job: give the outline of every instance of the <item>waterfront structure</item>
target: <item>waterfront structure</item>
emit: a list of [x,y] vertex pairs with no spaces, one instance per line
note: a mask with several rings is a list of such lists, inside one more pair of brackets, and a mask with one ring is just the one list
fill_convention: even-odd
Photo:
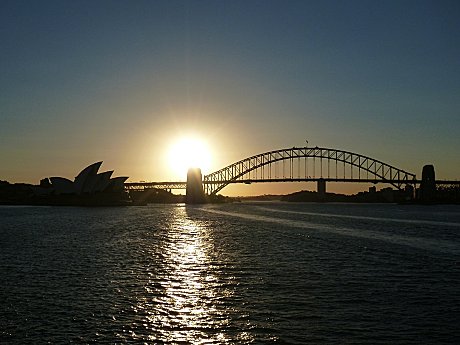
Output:
[[422,179],[419,192],[420,193],[419,198],[421,202],[428,203],[433,202],[436,198],[436,188],[435,171],[433,165],[425,165],[422,170]]
[[190,168],[187,174],[186,197],[186,204],[198,204],[206,202],[205,194],[203,189],[202,180],[202,176],[201,169],[197,168]]
[[318,182],[318,192],[326,191],[326,182],[335,182],[375,183],[379,182],[391,184],[398,189],[403,189],[407,184],[412,185],[416,183],[416,175],[376,159],[357,153],[337,149],[317,147],[294,147],[290,148],[271,151],[252,156],[229,165],[219,170],[204,176],[203,181],[206,194],[214,195],[228,185],[234,183],[286,182]]
[[317,192],[320,198],[325,198],[326,196],[326,183],[324,179],[320,178],[317,182]]
[[42,179],[39,186],[33,189],[35,194],[37,203],[50,204],[79,205],[105,205],[124,204],[129,198],[124,189],[124,183],[129,177],[116,177],[112,178],[113,171],[98,172],[102,161],[91,164],[85,168],[72,180],[62,177],[51,177]]
[[98,173],[98,171],[103,161],[92,164],[83,169],[75,178],[73,181],[63,177],[52,177],[43,179],[40,181],[40,185],[43,189],[47,189],[45,194],[66,195],[92,195],[98,193],[119,192],[124,190],[124,183],[129,177],[119,177],[111,178],[113,171],[109,171]]
[[[326,194],[326,186],[328,182],[365,183],[382,183],[391,185],[399,191],[404,191],[407,200],[412,200],[415,194],[431,200],[435,189],[439,186],[443,186],[444,194],[449,195],[449,200],[456,197],[460,184],[459,180],[435,180],[434,168],[430,168],[430,174],[426,169],[423,186],[424,192],[416,194],[417,186],[422,185],[422,180],[417,178],[415,174],[373,158],[360,154],[344,150],[320,147],[309,147],[305,146],[270,151],[243,159],[214,172],[203,176],[201,182],[207,198],[217,195],[223,188],[230,184],[239,184],[293,182],[317,182],[317,190],[319,194]],[[188,182],[182,181],[165,181],[161,182],[133,182],[124,184],[127,190],[141,190],[150,188],[173,189],[188,189]]]

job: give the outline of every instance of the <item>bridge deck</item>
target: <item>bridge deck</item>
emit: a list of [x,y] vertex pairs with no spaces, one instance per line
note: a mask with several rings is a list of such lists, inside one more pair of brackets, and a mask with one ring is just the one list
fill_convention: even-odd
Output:
[[[328,182],[339,182],[362,183],[374,183],[372,184],[383,183],[420,184],[422,180],[394,180],[372,179],[331,178],[280,178],[278,179],[243,179],[232,181],[203,181],[203,185],[212,184],[220,184],[224,182],[231,184],[247,184],[258,183],[281,182],[316,182],[322,180]],[[186,182],[180,181],[176,181],[172,182],[135,182],[125,183],[125,189],[131,189],[159,188],[162,189],[186,189]],[[436,180],[436,185],[453,185],[460,186],[460,181],[456,180]]]

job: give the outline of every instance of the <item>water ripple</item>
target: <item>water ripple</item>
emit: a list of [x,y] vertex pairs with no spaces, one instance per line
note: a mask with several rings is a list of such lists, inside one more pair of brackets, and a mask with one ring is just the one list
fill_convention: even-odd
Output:
[[[460,312],[460,272],[457,227],[439,222],[435,216],[430,223],[386,221],[392,215],[371,218],[350,209],[346,218],[322,205],[323,212],[318,212],[308,205],[298,206],[276,204],[269,207],[257,205],[226,205],[191,207],[172,205],[115,209],[55,208],[0,208],[0,267],[3,280],[0,286],[0,342],[8,344],[39,343],[92,343],[215,344],[285,343],[290,344],[321,343],[385,344],[390,342],[410,344],[427,343],[455,343],[460,336],[457,318]],[[454,216],[447,223],[458,223]],[[329,217],[318,213],[338,215]]]

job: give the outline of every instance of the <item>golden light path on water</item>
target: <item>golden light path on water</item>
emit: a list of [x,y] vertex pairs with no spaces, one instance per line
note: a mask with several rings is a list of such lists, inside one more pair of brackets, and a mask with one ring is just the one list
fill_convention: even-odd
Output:
[[[231,270],[226,273],[227,265],[218,261],[214,252],[213,237],[211,225],[206,221],[194,219],[188,215],[187,207],[176,207],[174,213],[174,218],[168,226],[160,248],[162,260],[162,266],[159,271],[151,275],[151,279],[146,289],[147,296],[151,298],[142,298],[138,301],[137,309],[142,310],[148,314],[145,327],[150,327],[153,333],[148,340],[155,341],[161,340],[167,343],[183,343],[192,344],[215,343],[226,343],[231,341],[228,334],[220,331],[229,327],[230,319],[229,313],[235,313],[234,309],[229,307],[235,286],[230,281],[237,279],[231,276]],[[254,341],[248,333],[239,331],[237,338],[246,343]]]

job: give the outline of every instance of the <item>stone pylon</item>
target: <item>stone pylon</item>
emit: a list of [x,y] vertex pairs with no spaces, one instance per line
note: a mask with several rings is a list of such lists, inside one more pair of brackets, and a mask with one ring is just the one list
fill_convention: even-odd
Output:
[[429,203],[434,201],[436,197],[436,188],[435,171],[433,165],[425,165],[422,170],[422,179],[420,187],[420,201],[424,203]]
[[197,168],[189,168],[187,175],[186,198],[186,204],[198,204],[205,203],[206,199],[205,194],[203,189],[201,169]]

